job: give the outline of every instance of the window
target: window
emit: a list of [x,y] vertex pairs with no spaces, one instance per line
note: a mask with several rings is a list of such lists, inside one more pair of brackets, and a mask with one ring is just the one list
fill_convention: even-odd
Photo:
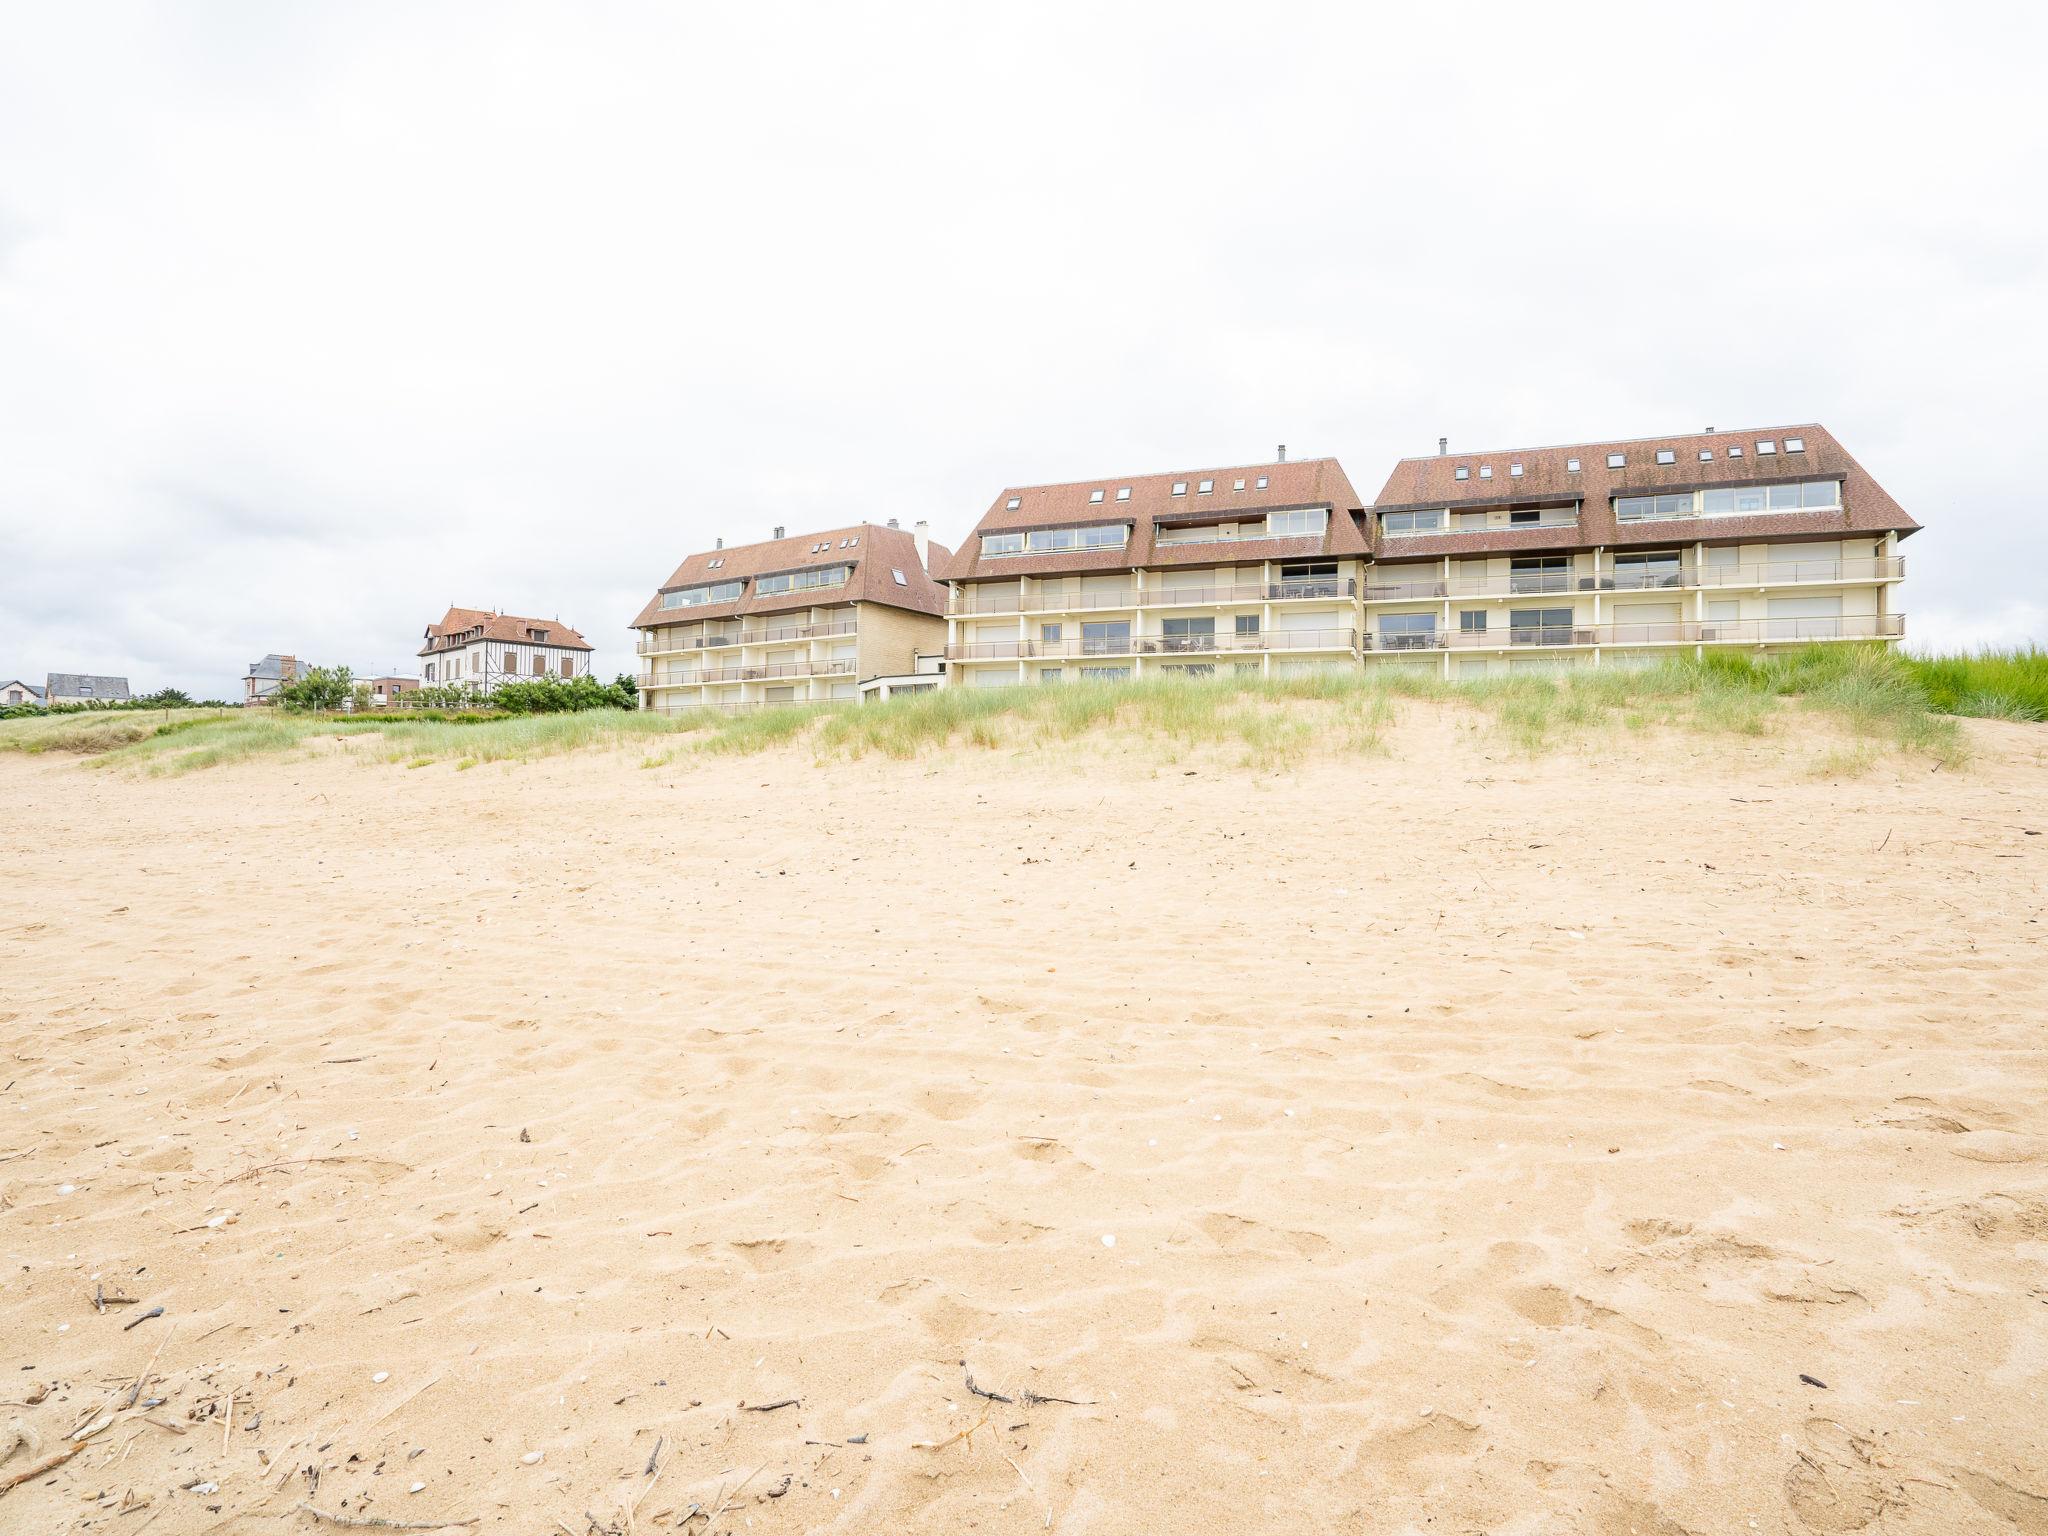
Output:
[[1607,457],[1606,462],[1608,469],[1618,469],[1625,466],[1625,455],[1621,453],[1611,453]]
[[1186,495],[1187,487],[1187,482],[1175,482],[1171,487],[1171,495],[1178,497]]
[[503,656],[502,670],[509,673],[517,673],[519,669],[518,657],[515,652],[506,651]]
[[1480,478],[1484,480],[1493,478],[1492,466],[1488,465],[1481,465],[1479,472]]
[[759,577],[755,578],[755,591],[757,596],[818,589],[843,585],[850,576],[851,567],[844,565],[833,565]]
[[1045,643],[1060,643],[1063,638],[1063,623],[1042,623],[1040,640]]
[[1256,478],[1255,488],[1263,490],[1267,488],[1269,483],[1269,477],[1263,475]]
[[1232,488],[1234,492],[1241,492],[1245,490],[1246,486],[1246,481],[1241,478],[1234,481]]
[[1098,489],[1091,492],[1089,498],[1090,504],[1101,503],[1104,499],[1104,492]]
[[1040,669],[1039,675],[1041,683],[1048,684],[1058,683],[1062,677],[1062,669],[1058,667],[1046,667]]
[[1616,498],[1614,505],[1617,521],[1627,522],[1686,517],[1694,515],[1694,497],[1692,492]]
[[1236,615],[1234,626],[1235,633],[1240,636],[1254,636],[1260,633],[1260,616],[1255,614]]
[[1704,448],[1698,451],[1698,458],[1700,462],[1711,462],[1714,456],[1712,448]]
[[1213,492],[1214,484],[1213,479],[1204,479],[1199,482],[1197,486],[1197,494],[1207,494]]
[[[534,676],[543,675],[546,670],[546,659],[542,656],[537,654],[532,658],[531,669]],[[516,667],[508,669],[516,671]]]
[[566,679],[572,678],[574,674],[574,663],[573,658],[564,657],[561,662],[560,668],[562,677]]
[[1777,448],[1775,440],[1758,440],[1756,450],[1759,456],[1775,455]]
[[1803,452],[1805,446],[1802,437],[1787,437],[1784,441],[1785,452],[1792,453]]
[[710,559],[707,563],[707,569],[718,569],[722,568],[725,562],[723,557]]
[[1215,622],[1212,616],[1167,618],[1162,621],[1161,650],[1168,652],[1206,651],[1214,648]]
[[1460,631],[1466,634],[1483,634],[1488,630],[1489,611],[1483,610],[1465,610],[1460,612]]
[[1569,591],[1571,579],[1571,558],[1567,556],[1516,557],[1510,561],[1509,591],[1513,593],[1547,593]]
[[1440,531],[1447,527],[1447,509],[1432,509],[1423,511],[1388,512],[1382,515],[1382,532],[1389,535],[1402,535]]
[[435,663],[429,662],[424,665],[424,681],[430,683],[436,681],[436,670]]
[[983,534],[981,541],[981,555],[986,557],[1020,554],[1024,547],[1024,535],[1020,533]]
[[1006,502],[1006,509],[1013,510],[1018,509],[1021,504],[1021,498],[1013,497]]
[[1082,678],[1094,681],[1120,681],[1128,679],[1130,675],[1130,667],[1097,666],[1095,667],[1084,667],[1080,669]]
[[1268,513],[1266,532],[1269,537],[1321,536],[1327,525],[1327,510],[1320,508],[1306,508]]
[[1131,496],[1131,487],[1122,487],[1117,490],[1116,495],[1116,500],[1121,501],[1128,501]]
[[1129,620],[1122,621],[1086,622],[1082,624],[1082,654],[1089,655],[1122,654],[1131,651]]
[[1655,456],[1656,463],[1662,465],[1674,464],[1676,457],[1674,450],[1658,450]]
[[661,607],[665,609],[684,608],[738,600],[744,584],[736,580],[679,589],[662,594]]
[[860,541],[858,535],[854,535],[845,540],[844,547],[857,547]]
[[1510,640],[1511,644],[1559,645],[1572,643],[1573,611],[1569,607],[1510,611]]
[[1677,550],[1615,554],[1613,584],[1618,590],[1650,590],[1685,586],[1682,556]]
[[1522,476],[1524,472],[1522,463],[1516,462],[1510,464],[1510,477],[1518,478]]
[[1579,458],[1567,458],[1566,467],[1568,473],[1576,473],[1580,471],[1581,466]]
[[1384,614],[1380,616],[1379,625],[1381,649],[1392,650],[1433,648],[1435,641],[1435,615],[1428,613]]
[[1727,454],[1729,458],[1739,458],[1743,457],[1743,449],[1738,445],[1731,445],[1727,450]]
[[1457,466],[1454,471],[1454,478],[1459,481],[1463,481],[1469,479],[1469,469],[1464,466]]
[[901,587],[907,587],[907,579],[904,571],[899,568],[892,568],[892,576],[895,584]]
[[1019,554],[1121,548],[1128,542],[1129,524],[1113,524],[1036,530],[1020,533],[987,534],[982,536],[981,552],[984,557]]

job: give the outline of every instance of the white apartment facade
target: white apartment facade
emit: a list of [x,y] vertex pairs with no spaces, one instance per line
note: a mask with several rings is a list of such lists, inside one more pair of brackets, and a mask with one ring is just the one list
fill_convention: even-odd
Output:
[[589,674],[593,647],[575,630],[557,620],[542,620],[484,610],[451,608],[439,623],[427,625],[420,651],[423,685],[453,685],[487,693],[506,681],[568,680]]

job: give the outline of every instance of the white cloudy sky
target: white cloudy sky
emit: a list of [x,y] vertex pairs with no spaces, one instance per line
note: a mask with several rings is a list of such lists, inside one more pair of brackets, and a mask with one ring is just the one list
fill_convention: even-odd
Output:
[[2038,490],[2048,330],[2041,7],[2030,5],[1361,6],[358,3],[0,4],[0,676],[86,669],[227,697],[264,650],[409,672],[420,628],[452,601],[566,619],[591,636],[605,672],[631,668],[626,621],[685,551],[770,528],[922,516],[954,543],[1003,485],[1320,453],[1338,454],[1369,498],[1398,454],[1694,429],[1825,421],[1928,528],[1908,543],[1908,631],[1924,644],[2048,637],[2048,548]]

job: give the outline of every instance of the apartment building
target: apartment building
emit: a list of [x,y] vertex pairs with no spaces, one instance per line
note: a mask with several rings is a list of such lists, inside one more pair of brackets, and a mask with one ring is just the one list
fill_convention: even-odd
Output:
[[904,531],[893,520],[886,525],[867,523],[790,537],[779,526],[768,541],[692,554],[681,563],[635,619],[643,707],[670,713],[705,707],[737,709],[771,704],[858,701],[862,679],[914,676],[917,653],[935,651],[944,641],[943,597],[930,572],[950,558],[949,550],[930,543],[924,522]]
[[545,676],[565,680],[589,673],[592,648],[578,632],[557,620],[542,620],[490,611],[451,607],[440,622],[426,626],[420,652],[424,684],[455,685],[486,693],[506,681],[531,681]]
[[1439,453],[1399,461],[1369,514],[1373,560],[1363,593],[1363,658],[1368,666],[1426,666],[1458,679],[1593,665],[1646,665],[1677,652],[1724,648],[1766,652],[1816,641],[1899,641],[1904,631],[1896,593],[1904,571],[1897,543],[1919,526],[1822,426],[1807,425],[1481,453]]
[[1056,685],[1073,680],[1176,676],[1261,675],[1358,664],[1363,580],[1369,556],[1362,502],[1335,458],[1286,460],[1284,448],[1273,463],[1005,489],[943,572],[951,589],[946,615],[949,677],[954,686]]

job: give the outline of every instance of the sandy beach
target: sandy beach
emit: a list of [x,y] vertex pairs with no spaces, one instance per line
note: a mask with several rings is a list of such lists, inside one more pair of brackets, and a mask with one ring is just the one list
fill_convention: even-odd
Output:
[[1276,774],[1147,745],[819,764],[803,749],[642,767],[637,754],[413,770],[332,751],[159,779],[6,755],[0,950],[0,1362],[0,1481],[76,1449],[0,1499],[0,1530],[253,1533],[443,1520],[480,1532],[1593,1532],[2048,1532],[2048,728],[1969,722],[1974,761],[1957,772],[1894,753],[1853,779],[1821,777],[1796,718],[1759,741],[1672,731],[1517,757],[1458,706],[1407,703],[1382,755],[1318,759]]

